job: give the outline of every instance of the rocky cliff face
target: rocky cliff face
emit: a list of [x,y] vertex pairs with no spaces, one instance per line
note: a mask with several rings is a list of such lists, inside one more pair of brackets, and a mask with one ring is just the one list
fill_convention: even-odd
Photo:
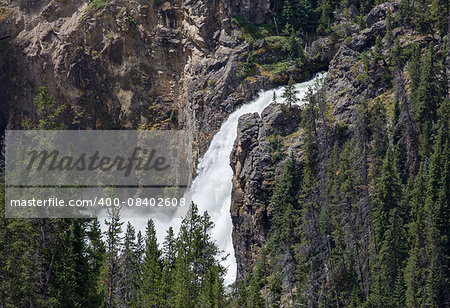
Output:
[[152,128],[186,128],[193,132],[200,153],[204,152],[211,137],[225,117],[242,101],[250,98],[259,90],[259,86],[241,85],[244,79],[236,77],[237,62],[246,51],[247,45],[232,29],[231,16],[242,14],[252,22],[261,23],[269,8],[268,1],[203,1],[181,0],[165,1],[79,0],[75,1],[55,0],[1,2],[0,21],[0,38],[4,38],[2,48],[0,105],[6,112],[2,114],[0,121],[2,128],[7,124],[18,127],[23,118],[36,118],[36,110],[32,102],[40,86],[46,86],[58,104],[65,104],[69,107],[66,116],[68,126],[92,129],[131,128],[143,127]]
[[237,279],[242,279],[246,277],[248,271],[252,269],[260,254],[260,250],[265,243],[270,224],[271,211],[270,198],[275,183],[281,172],[284,159],[280,153],[300,153],[302,148],[302,141],[301,134],[297,132],[301,118],[300,108],[294,106],[290,109],[283,105],[272,104],[264,109],[260,117],[257,113],[242,116],[239,120],[237,137],[230,158],[232,168],[234,172],[233,183],[231,213],[233,224],[233,241],[237,263]]
[[[1,128],[8,124],[17,127],[24,118],[36,118],[36,112],[33,100],[40,86],[46,86],[58,104],[67,104],[66,124],[70,127],[93,129],[132,128],[184,128],[192,131],[200,154],[204,152],[214,132],[218,129],[224,118],[240,104],[254,96],[262,88],[268,88],[287,79],[286,75],[280,79],[263,76],[251,79],[239,74],[249,46],[242,38],[231,20],[231,16],[244,16],[250,23],[259,24],[265,22],[270,8],[270,1],[176,0],[167,1],[83,0],[72,1],[58,0],[23,1],[0,2],[0,38],[4,38],[1,48],[0,105],[5,112],[0,119]],[[297,70],[295,76],[298,80],[309,78],[310,72],[327,61],[320,60],[306,70]]]
[[[225,29],[229,29],[229,20],[223,16],[230,13],[221,3],[174,1],[151,5],[146,1],[43,1],[30,3],[23,1],[12,4],[4,9],[2,21],[2,36],[11,36],[7,44],[2,86],[5,92],[1,102],[2,106],[9,105],[13,120],[34,116],[35,112],[32,102],[38,87],[44,85],[48,88],[58,103],[70,105],[70,115],[78,120],[68,124],[90,129],[119,127],[128,128],[141,126],[158,127],[172,127],[185,126],[189,123],[214,123],[215,119],[206,110],[203,114],[197,113],[199,101],[191,97],[193,90],[206,81],[197,79],[205,68],[221,77],[220,81],[229,78],[230,70],[223,70],[221,64],[233,63],[237,57],[230,57],[230,48],[237,45],[237,39],[229,36]],[[179,121],[168,121],[172,112]],[[206,125],[203,131],[213,130]],[[210,55],[217,50],[216,57]],[[237,48],[233,54],[240,53]]]

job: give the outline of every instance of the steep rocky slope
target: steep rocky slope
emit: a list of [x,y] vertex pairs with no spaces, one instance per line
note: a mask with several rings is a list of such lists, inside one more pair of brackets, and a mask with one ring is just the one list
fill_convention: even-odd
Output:
[[[323,126],[332,125],[318,136],[318,160],[325,171],[328,160],[327,156],[333,144],[325,144],[358,137],[355,128],[358,124],[358,107],[363,103],[383,102],[388,111],[388,117],[393,115],[394,102],[399,96],[406,100],[409,85],[401,84],[409,78],[405,68],[399,71],[396,67],[393,39],[397,39],[402,49],[406,50],[415,44],[424,47],[431,41],[437,50],[445,50],[445,41],[431,36],[421,35],[408,26],[398,24],[395,28],[389,25],[392,37],[386,37],[386,21],[388,13],[395,17],[398,12],[398,2],[377,5],[364,18],[365,29],[361,29],[350,19],[341,19],[336,22],[334,35],[339,47],[331,62],[319,94],[327,108],[325,117],[331,122]],[[290,153],[294,154],[300,167],[304,159],[304,150],[303,146],[304,130],[298,126],[302,120],[301,114],[296,108],[290,111],[275,105],[270,105],[260,117],[256,114],[242,116],[239,123],[238,133],[231,159],[231,164],[234,173],[231,212],[233,223],[233,241],[238,267],[238,279],[248,279],[261,256],[261,251],[267,243],[273,217],[273,203],[272,199],[274,187],[279,180],[282,169]],[[416,133],[410,131],[398,142],[407,168],[411,172],[417,172],[417,148]],[[279,259],[284,287],[295,282],[295,261],[289,250]],[[273,160],[275,144],[279,149],[280,156]],[[345,31],[347,38],[341,39],[337,29]]]
[[271,104],[260,116],[256,113],[242,116],[239,120],[238,132],[233,151],[230,156],[232,168],[234,172],[232,197],[231,214],[233,221],[233,242],[238,265],[237,279],[245,278],[249,271],[254,265],[260,253],[261,247],[265,244],[270,223],[271,209],[269,200],[275,184],[276,178],[280,174],[282,165],[279,161],[281,154],[281,147],[288,154],[292,153],[299,154],[302,146],[302,139],[300,134],[296,133],[301,119],[301,113],[299,108],[295,106],[290,110],[283,106]]

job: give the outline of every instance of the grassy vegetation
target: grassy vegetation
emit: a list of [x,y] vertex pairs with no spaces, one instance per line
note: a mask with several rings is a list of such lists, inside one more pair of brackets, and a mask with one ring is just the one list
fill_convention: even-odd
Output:
[[292,47],[292,41],[291,37],[278,35],[274,26],[266,24],[259,26],[254,25],[248,22],[241,16],[236,16],[231,20],[239,26],[242,34],[242,38],[246,40],[250,46],[250,50],[245,61],[242,66],[242,71],[239,75],[246,76],[251,76],[258,72],[267,76],[272,76],[285,73],[289,71],[290,67],[294,66],[296,62],[300,64],[303,60],[296,58],[294,62],[290,55]]
[[122,7],[118,14],[117,13],[116,18],[120,18],[119,19],[123,17],[124,13],[126,12],[126,8],[124,7]]
[[262,65],[263,69],[273,74],[278,74],[287,72],[290,65],[291,66],[292,65],[292,61],[290,60],[281,60],[281,61],[273,63],[267,64]]
[[89,9],[99,9],[107,6],[108,5],[110,0],[91,0],[89,5]]
[[289,38],[284,36],[269,36],[265,38],[265,40],[267,44],[266,48],[271,49],[286,49],[289,43]]
[[240,27],[244,35],[245,40],[246,39],[254,39],[252,40],[265,38],[272,35],[275,35],[275,30],[273,25],[266,24],[258,26],[252,24],[247,22],[244,17],[240,16],[236,16],[232,18],[232,21]]

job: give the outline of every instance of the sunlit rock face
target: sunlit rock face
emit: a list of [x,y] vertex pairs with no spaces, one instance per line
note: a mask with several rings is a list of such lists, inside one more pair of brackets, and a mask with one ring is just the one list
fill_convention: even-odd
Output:
[[[89,2],[85,0],[71,1],[60,0],[46,1],[12,1],[0,15],[0,38],[9,37],[2,42],[1,89],[0,105],[9,110],[10,116],[2,115],[2,127],[9,121],[15,127],[26,117],[35,118],[36,112],[33,102],[40,86],[46,86],[59,104],[68,104],[67,125],[90,129],[150,127],[148,128],[188,128],[195,134],[201,152],[205,151],[209,140],[228,114],[235,109],[236,101],[231,95],[243,80],[236,77],[236,63],[246,50],[246,43],[235,35],[232,28],[231,17],[236,11],[235,3],[227,1],[129,1],[121,0]],[[245,4],[246,10],[253,12],[253,2]],[[245,93],[244,97],[250,97],[259,90],[254,88],[253,92]],[[262,19],[266,11],[262,8],[258,18]],[[251,14],[247,18],[257,18]]]

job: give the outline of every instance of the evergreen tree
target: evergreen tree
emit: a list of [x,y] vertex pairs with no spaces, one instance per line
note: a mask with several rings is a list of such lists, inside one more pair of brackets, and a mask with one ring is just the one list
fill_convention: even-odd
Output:
[[175,264],[175,282],[173,286],[173,307],[196,307],[203,304],[210,306],[212,301],[220,301],[222,286],[222,276],[225,270],[216,259],[220,252],[215,243],[211,240],[210,235],[213,225],[208,214],[199,215],[197,206],[192,203],[187,214],[182,222],[176,245],[177,248]]
[[317,31],[320,32],[327,33],[331,31],[332,11],[332,7],[330,1],[331,0],[321,0],[320,3],[319,7],[317,9],[319,17]]
[[308,33],[312,32],[315,28],[316,24],[316,20],[315,15],[313,4],[310,0],[300,0],[298,1],[297,10],[297,21],[299,29],[301,29],[303,33]]
[[441,37],[443,37],[448,34],[448,17],[450,13],[450,8],[449,1],[443,0],[433,0],[432,3],[432,18],[436,26],[436,28]]
[[375,65],[378,63],[376,62],[383,60],[384,58],[382,54],[383,45],[382,44],[382,40],[380,35],[378,35],[376,39],[376,40],[373,51],[373,60]]
[[34,99],[34,103],[37,109],[38,121],[37,123],[32,123],[27,119],[24,120],[22,124],[28,129],[64,129],[65,125],[60,119],[61,116],[66,109],[66,105],[64,104],[58,105],[55,101],[54,97],[49,93],[47,87],[41,86],[37,95]]
[[393,294],[392,301],[393,305],[391,306],[398,308],[405,307],[405,285],[403,271],[401,270],[397,270],[397,275],[394,286],[393,287]]
[[442,84],[439,78],[441,68],[437,64],[438,60],[434,52],[433,46],[430,46],[426,51],[422,58],[422,62],[420,70],[420,80],[416,91],[412,93],[412,100],[415,113],[416,122],[419,123],[420,137],[420,154],[422,159],[427,157],[431,150],[431,138],[433,126],[436,120],[437,110],[439,106],[439,101],[443,94]]
[[448,99],[443,102],[439,112],[438,132],[433,147],[433,152],[431,156],[427,180],[425,204],[424,203],[426,236],[426,243],[425,247],[428,257],[428,265],[425,290],[426,294],[425,304],[428,306],[444,306],[449,302],[450,298],[448,287],[449,279],[449,273],[448,264],[450,252],[449,229],[450,231],[450,203],[449,196],[450,168],[449,159],[450,155],[449,142],[450,101]]
[[425,188],[425,181],[427,169],[426,164],[422,163],[421,167],[418,174],[415,178],[410,180],[413,184],[408,186],[410,191],[405,194],[406,202],[410,203],[410,218],[411,222],[409,226],[410,242],[410,249],[404,274],[406,287],[406,292],[405,297],[407,306],[412,307],[419,307],[423,305],[424,292],[426,271],[425,267],[426,261],[424,247],[425,241],[424,234],[425,230],[424,223],[425,216],[424,209],[424,196],[423,192]]
[[409,77],[411,84],[411,97],[415,97],[416,96],[416,92],[418,88],[420,80],[420,64],[421,52],[420,48],[416,43],[413,47],[413,50],[411,58],[409,62],[408,63],[408,71]]
[[301,48],[296,37],[294,33],[291,33],[289,41],[289,54],[291,59],[294,60],[298,58],[300,54]]
[[248,296],[247,303],[246,307],[251,308],[262,308],[266,307],[266,303],[262,296],[261,295],[260,288],[256,280],[256,278],[252,278],[249,285]]
[[170,302],[170,298],[172,294],[172,289],[174,282],[175,267],[175,263],[177,258],[176,243],[176,239],[172,227],[169,227],[168,231],[163,244],[163,262],[162,285],[162,297],[168,302]]
[[393,151],[388,147],[382,168],[380,178],[374,183],[373,202],[373,218],[375,230],[375,245],[378,246],[378,252],[381,247],[382,243],[386,236],[385,233],[387,229],[387,225],[386,223],[389,219],[391,210],[395,209],[399,203],[401,195],[401,189],[396,158]]
[[88,286],[89,293],[87,301],[90,307],[101,307],[105,301],[105,291],[104,286],[102,283],[102,270],[105,264],[106,252],[105,244],[102,239],[102,233],[100,227],[100,222],[96,219],[92,219],[87,224],[87,228],[86,232],[87,242],[86,253],[89,266],[89,277],[90,275]]
[[285,26],[285,31],[287,35],[290,35],[293,29],[296,28],[296,22],[297,20],[295,12],[295,6],[293,0],[285,0],[283,6],[282,13],[282,17],[283,23]]
[[272,102],[276,104],[277,102],[277,96],[275,91],[273,91]]
[[142,284],[139,290],[140,295],[139,296],[140,301],[139,306],[150,307],[163,307],[162,289],[162,283],[161,279],[162,275],[162,267],[161,252],[158,246],[155,227],[153,220],[149,219],[147,223],[145,242],[145,248],[144,257],[142,265],[143,273],[143,277]]
[[105,222],[107,229],[105,233],[106,239],[106,250],[107,254],[106,265],[106,278],[107,300],[107,307],[111,308],[119,305],[119,301],[118,294],[119,294],[120,262],[119,258],[120,254],[120,248],[122,243],[122,239],[121,235],[123,222],[120,221],[120,208],[114,207],[108,210],[108,218]]
[[392,27],[393,29],[393,22],[390,9],[387,11],[386,20],[386,31],[385,38],[388,45],[389,47],[392,43],[393,39]]
[[429,6],[429,0],[419,0],[413,2],[412,11],[413,19],[413,23],[417,31],[422,34],[427,34],[431,31],[432,19],[431,12]]
[[125,234],[123,243],[123,247],[120,259],[120,271],[121,269],[120,278],[120,298],[123,307],[131,307],[132,303],[136,301],[136,290],[139,284],[139,274],[138,272],[140,264],[139,265],[140,261],[137,257],[137,245],[136,241],[135,230],[133,226],[128,222]]
[[50,292],[54,293],[59,303],[68,307],[73,307],[82,306],[87,307],[90,302],[86,302],[89,298],[89,291],[88,287],[90,278],[89,273],[88,261],[86,257],[84,225],[80,220],[72,220],[67,237],[64,241],[65,252],[61,257],[60,262],[57,262],[56,268],[57,276],[57,281],[52,291]]
[[277,184],[272,198],[273,208],[273,217],[272,221],[273,225],[271,229],[273,233],[274,241],[275,245],[280,245],[289,247],[292,239],[292,233],[294,230],[294,223],[295,211],[297,208],[297,194],[300,187],[300,182],[299,173],[296,160],[292,152],[284,165],[283,171]]
[[299,101],[297,97],[298,91],[299,90],[296,90],[294,85],[294,81],[291,76],[288,85],[285,86],[284,89],[282,96],[285,100],[285,104],[286,102],[289,106],[290,109],[292,106],[292,104],[296,104]]

